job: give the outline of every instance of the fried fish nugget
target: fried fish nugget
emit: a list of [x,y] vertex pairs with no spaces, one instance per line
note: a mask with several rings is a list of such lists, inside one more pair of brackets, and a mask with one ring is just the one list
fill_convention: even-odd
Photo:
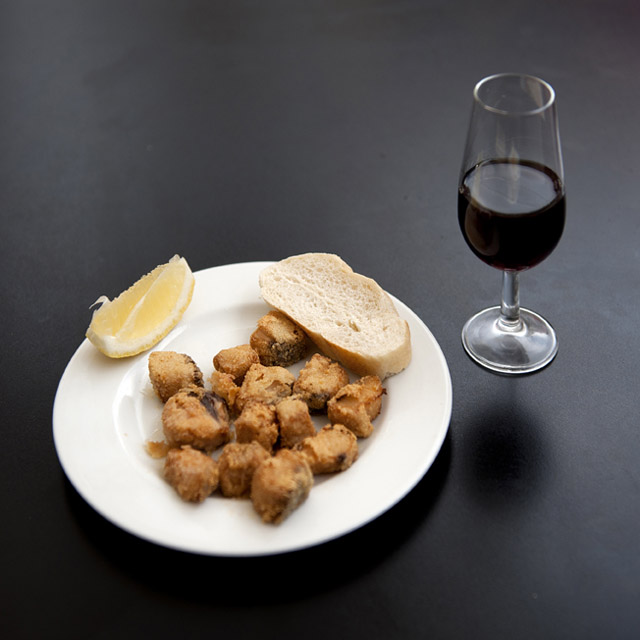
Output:
[[235,409],[237,395],[241,388],[235,383],[232,375],[214,370],[211,375],[209,380],[213,393],[221,397],[227,404],[228,409],[233,413]]
[[216,370],[220,372],[230,374],[233,378],[234,384],[241,385],[246,373],[251,365],[261,362],[255,350],[248,344],[235,347],[221,350],[213,359],[213,364]]
[[307,437],[315,434],[315,427],[311,418],[307,404],[299,398],[291,396],[279,402],[276,406],[276,412],[280,429],[280,442],[283,447],[293,447]]
[[259,402],[253,402],[247,405],[235,422],[236,441],[240,443],[247,443],[255,441],[261,445],[267,452],[271,453],[278,439],[279,433],[276,411],[274,405],[269,405]]
[[166,457],[163,471],[165,479],[177,492],[183,500],[200,503],[215,491],[218,485],[219,479],[218,463],[213,459],[199,450],[194,449],[187,444],[180,448],[170,450]]
[[293,392],[302,397],[311,410],[322,410],[326,408],[327,401],[343,387],[349,383],[349,377],[345,369],[339,364],[320,354],[316,353],[310,359],[301,371],[293,387]]
[[243,410],[245,406],[254,401],[270,404],[275,404],[285,397],[291,396],[295,376],[285,368],[278,366],[264,366],[260,364],[254,364],[248,370],[236,399],[236,405],[239,411]]
[[332,397],[327,404],[327,411],[329,419],[332,424],[342,424],[352,431],[358,437],[368,437],[373,431],[372,421],[376,418],[381,409],[382,396],[385,392],[379,376],[366,376],[353,383],[345,386]]
[[329,424],[320,429],[315,435],[305,438],[296,448],[305,458],[314,474],[333,473],[343,471],[350,467],[357,458],[359,453],[357,439],[353,432],[340,424]]
[[225,497],[248,497],[251,489],[251,482],[255,471],[262,462],[271,456],[261,445],[256,442],[244,443],[232,442],[225,445],[218,460],[219,470],[219,486],[222,493]]
[[256,329],[250,337],[250,346],[258,353],[261,364],[268,366],[280,366],[287,367],[297,362],[303,358],[308,350],[309,342],[307,336],[301,328],[281,312],[273,310],[258,320]]
[[277,524],[281,522],[306,500],[313,485],[313,475],[308,464],[302,455],[289,449],[282,449],[274,456],[262,462],[255,472],[253,476],[250,494],[253,506],[264,522]]
[[173,447],[187,444],[209,453],[228,441],[230,436],[230,428],[228,412],[224,401],[218,396],[201,388],[195,388],[182,390],[170,397],[164,407],[162,414],[162,424],[164,433],[167,440]]
[[203,387],[203,374],[196,364],[188,355],[170,351],[155,351],[150,354],[148,360],[149,377],[154,390],[164,403],[180,389],[192,386]]
[[357,387],[359,398],[364,405],[368,416],[372,421],[378,416],[381,410],[382,398],[386,391],[382,385],[381,379],[375,375],[365,376],[354,382]]

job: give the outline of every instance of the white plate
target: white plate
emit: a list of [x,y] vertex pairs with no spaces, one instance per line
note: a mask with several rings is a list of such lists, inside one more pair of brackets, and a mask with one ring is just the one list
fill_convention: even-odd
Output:
[[[406,495],[428,470],[440,449],[450,423],[452,391],[449,371],[440,347],[426,326],[409,308],[394,298],[399,314],[409,322],[412,338],[413,359],[407,370],[386,380],[382,412],[374,423],[374,434],[360,442],[360,456],[353,466],[340,474],[318,477],[307,501],[279,526],[261,523],[249,500],[226,499],[216,494],[201,504],[184,503],[162,477],[162,461],[152,459],[145,451],[145,441],[162,439],[160,420],[162,405],[148,382],[147,362],[148,353],[122,360],[107,359],[85,339],[69,362],[59,385],[53,411],[53,434],[58,457],[70,481],[87,502],[112,523],[140,537],[168,547],[202,554],[232,556],[268,555],[312,546],[348,533],[382,514]],[[213,368],[212,358],[220,349],[246,343],[258,320],[268,309],[259,294],[258,273],[270,262],[227,265],[197,272],[193,300],[179,324],[156,348],[188,353],[198,364],[207,380]]]

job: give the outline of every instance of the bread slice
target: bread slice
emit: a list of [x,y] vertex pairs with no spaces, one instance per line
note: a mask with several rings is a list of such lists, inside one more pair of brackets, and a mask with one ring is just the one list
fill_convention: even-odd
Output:
[[399,372],[408,366],[411,358],[411,344],[409,326],[398,314],[391,299],[374,280],[356,273],[338,255],[323,253],[308,253],[285,259],[266,268],[259,274],[259,282],[263,298],[268,304],[284,313],[300,326],[324,354],[339,361],[358,375],[377,375],[382,379]]

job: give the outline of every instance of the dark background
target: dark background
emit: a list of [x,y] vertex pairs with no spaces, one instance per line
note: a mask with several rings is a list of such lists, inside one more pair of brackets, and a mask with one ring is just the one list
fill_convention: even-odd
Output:
[[[638,215],[640,87],[640,5],[634,0],[438,0],[385,2],[357,0],[93,1],[0,0],[0,169],[2,372],[0,475],[0,633],[7,638],[259,637],[270,638],[636,638],[640,628],[640,439],[638,422],[640,246]],[[151,268],[179,252],[195,270],[236,262],[277,259],[307,251],[333,251],[406,303],[425,321],[442,347],[452,374],[454,401],[449,435],[432,469],[402,502],[367,527],[323,546],[282,556],[248,559],[199,557],[157,547],[117,529],[86,504],[65,478],[52,443],[51,416],[57,383],[90,322],[89,305],[101,294],[114,296]],[[568,215],[564,237],[551,258],[521,278],[521,302],[546,316],[559,332],[560,352],[550,368],[517,380],[492,375],[471,364],[460,344],[460,329],[470,314],[498,301],[501,275],[472,256],[457,227],[455,191],[474,85],[483,75],[517,70],[541,76],[556,88],[565,163]]]

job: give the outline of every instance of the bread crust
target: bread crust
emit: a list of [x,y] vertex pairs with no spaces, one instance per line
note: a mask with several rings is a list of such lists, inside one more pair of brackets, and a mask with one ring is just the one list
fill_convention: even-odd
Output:
[[411,338],[408,323],[400,318],[390,297],[374,280],[356,273],[338,255],[323,253],[308,253],[291,257],[269,266],[260,273],[259,282],[263,298],[269,305],[285,314],[301,327],[322,353],[338,361],[358,375],[378,375],[382,380],[407,368],[411,358]]

